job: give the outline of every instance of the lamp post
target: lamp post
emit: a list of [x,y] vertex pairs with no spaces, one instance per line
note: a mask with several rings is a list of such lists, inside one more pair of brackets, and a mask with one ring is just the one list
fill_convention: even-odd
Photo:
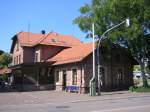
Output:
[[93,76],[91,80],[90,81],[90,86],[89,84],[90,88],[90,95],[92,96],[96,96],[96,87],[95,74],[95,36],[94,23],[92,23],[92,31],[93,45]]
[[104,36],[110,31],[120,26],[125,23],[127,28],[128,26],[129,28],[130,22],[128,17],[127,19],[118,24],[107,30],[102,34],[98,41],[97,48],[97,66],[98,80],[98,95],[101,95],[101,79],[102,75],[100,73],[100,54],[99,50],[100,44],[102,40],[108,38]]

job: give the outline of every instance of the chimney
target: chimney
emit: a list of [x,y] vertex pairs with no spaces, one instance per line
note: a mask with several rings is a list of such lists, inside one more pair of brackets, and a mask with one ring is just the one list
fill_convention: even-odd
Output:
[[41,34],[46,34],[45,30],[43,30],[42,29]]

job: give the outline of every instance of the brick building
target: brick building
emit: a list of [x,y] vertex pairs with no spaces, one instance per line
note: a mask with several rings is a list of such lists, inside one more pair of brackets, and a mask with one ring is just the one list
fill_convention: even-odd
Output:
[[[13,60],[11,68],[14,76],[14,84],[19,88],[23,90],[32,90],[51,89],[55,89],[59,91],[65,90],[69,87],[79,88],[77,90],[82,93],[89,92],[89,82],[92,76],[92,43],[83,43],[75,37],[67,35],[63,35],[52,32],[45,34],[37,34],[25,32],[20,32],[11,39],[13,40],[10,53],[11,52],[13,56]],[[133,65],[137,63],[134,60],[125,49],[121,48],[114,44],[110,51],[109,51],[104,47],[100,49],[101,59],[101,66],[100,70],[102,75],[102,82],[101,82],[103,90],[110,90],[129,87],[133,84],[133,75],[132,73],[133,69]]]

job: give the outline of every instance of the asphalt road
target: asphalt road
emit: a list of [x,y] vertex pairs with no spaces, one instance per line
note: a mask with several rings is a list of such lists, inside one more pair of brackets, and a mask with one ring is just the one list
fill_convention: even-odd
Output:
[[[69,104],[70,109],[68,110],[74,110],[72,111],[68,111],[71,112],[134,112],[132,111],[139,112],[150,112],[150,96],[145,96],[147,97],[142,96],[144,97],[136,98],[125,98],[125,99],[123,98],[115,100],[116,99],[110,100],[99,101],[87,102],[77,103],[73,104]],[[77,108],[78,107],[80,108]]]
[[[8,94],[6,93],[0,94],[0,112],[134,112],[132,111],[139,112],[150,112],[150,94],[139,94],[131,93],[119,94],[107,95],[96,97],[90,98],[89,96],[83,95],[77,95],[73,94],[69,96],[68,94],[65,93],[61,94],[57,93],[46,94],[42,93],[42,96],[40,92],[40,94],[35,94],[31,92],[32,93],[28,93],[18,94],[19,93]],[[67,95],[71,98],[72,98],[72,100],[68,99],[67,101]],[[74,97],[78,97],[80,99],[76,100],[75,99],[77,98]],[[46,97],[42,97],[46,95],[50,95]],[[50,98],[52,99],[47,100],[45,99]],[[4,100],[8,100],[9,101],[4,101]],[[53,100],[56,99],[55,101]],[[37,101],[40,100],[39,102]],[[30,95],[30,99],[29,97]]]

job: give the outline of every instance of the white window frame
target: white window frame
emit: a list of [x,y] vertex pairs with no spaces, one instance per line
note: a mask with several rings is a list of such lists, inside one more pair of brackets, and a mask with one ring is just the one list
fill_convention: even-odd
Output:
[[78,85],[78,67],[73,67],[71,70],[71,84],[74,85],[73,82],[73,69],[76,69],[77,74],[77,78],[76,76],[77,80],[75,87],[76,86]]
[[[107,82],[106,83],[107,79],[106,78],[108,75],[107,75],[107,67],[106,66],[100,65],[100,68],[104,68],[104,75],[105,75],[104,82],[105,82],[105,85],[107,84]],[[102,77],[101,77],[101,85],[104,85],[102,84]],[[107,76],[106,75],[107,75]]]
[[[55,71],[55,81],[57,85],[60,81],[60,71],[61,70],[57,69]],[[57,77],[58,77],[58,81],[57,82]],[[57,73],[58,71],[58,75]],[[57,74],[58,76],[56,76]]]

